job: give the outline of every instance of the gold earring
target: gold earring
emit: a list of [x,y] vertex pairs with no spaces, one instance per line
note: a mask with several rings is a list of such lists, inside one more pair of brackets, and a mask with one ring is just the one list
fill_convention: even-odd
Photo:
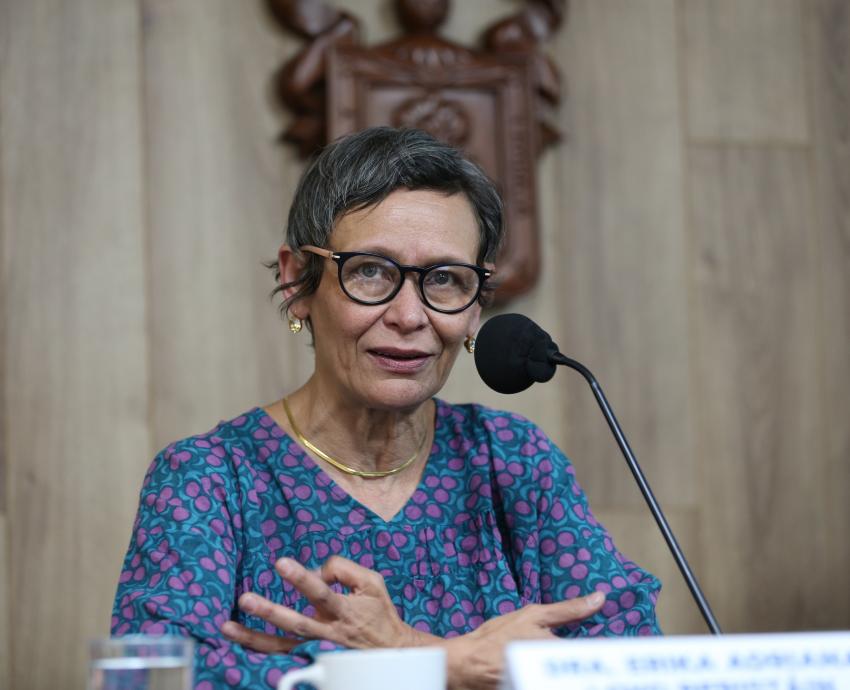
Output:
[[294,334],[299,334],[303,327],[303,323],[301,319],[290,316],[288,318],[289,330]]
[[473,354],[475,353],[476,339],[471,335],[466,338],[464,342],[464,346],[468,353]]

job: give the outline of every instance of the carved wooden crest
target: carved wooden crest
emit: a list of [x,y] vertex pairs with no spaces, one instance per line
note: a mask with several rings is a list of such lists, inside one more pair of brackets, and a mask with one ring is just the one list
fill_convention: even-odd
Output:
[[448,13],[449,0],[396,0],[395,7],[406,33],[396,40],[377,46],[361,45],[358,19],[319,0],[266,0],[273,14],[281,24],[309,40],[305,47],[282,67],[277,76],[279,98],[294,112],[294,120],[282,137],[295,144],[304,157],[338,136],[375,125],[418,127],[464,150],[496,181],[505,202],[506,241],[498,261],[497,301],[502,302],[529,290],[536,282],[540,268],[534,164],[539,153],[559,139],[558,131],[547,121],[548,111],[560,102],[560,80],[555,64],[538,49],[560,25],[566,10],[566,0],[528,0],[520,11],[495,23],[483,31],[480,48],[471,48],[446,40],[436,32]]

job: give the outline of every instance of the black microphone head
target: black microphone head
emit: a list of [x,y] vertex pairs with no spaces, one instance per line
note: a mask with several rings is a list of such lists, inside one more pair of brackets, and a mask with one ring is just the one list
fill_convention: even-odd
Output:
[[555,373],[556,366],[551,357],[558,353],[558,348],[547,333],[531,320],[521,314],[504,314],[492,318],[486,322],[477,335],[474,355],[476,367],[481,377],[488,386],[500,393],[509,394],[520,392],[528,388],[535,382],[549,381]]

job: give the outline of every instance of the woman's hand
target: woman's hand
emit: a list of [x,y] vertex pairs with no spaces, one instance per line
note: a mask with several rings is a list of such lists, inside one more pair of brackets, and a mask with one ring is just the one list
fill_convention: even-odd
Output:
[[604,594],[597,592],[588,596],[549,604],[533,604],[508,614],[489,619],[473,632],[442,642],[447,651],[449,686],[450,690],[493,690],[500,685],[504,667],[504,647],[509,642],[526,639],[540,639],[555,638],[552,629],[587,618],[600,610],[605,600]]
[[[504,648],[507,643],[518,640],[555,638],[552,629],[584,619],[596,613],[604,605],[605,596],[598,592],[585,597],[549,604],[533,604],[508,614],[489,619],[473,632],[447,640],[415,630],[400,619],[388,593],[382,575],[342,557],[332,556],[317,573],[290,559],[282,558],[275,565],[277,572],[303,594],[317,611],[315,617],[306,616],[287,607],[270,601],[254,593],[244,593],[239,600],[240,609],[272,624],[291,636],[282,637],[251,630],[233,621],[223,623],[221,630],[228,639],[259,652],[284,654],[306,639],[327,639],[349,648],[380,648],[429,646],[441,646],[447,650],[449,687],[453,690],[493,690],[499,686],[504,666]],[[337,594],[328,585],[338,583],[349,589],[349,594]]]
[[[257,651],[269,653],[286,653],[305,639],[326,639],[349,648],[408,647],[432,643],[436,638],[416,631],[401,620],[389,596],[382,575],[342,557],[333,556],[324,563],[319,572],[310,571],[292,559],[283,558],[276,561],[275,568],[281,577],[291,583],[315,607],[316,617],[306,616],[287,607],[270,601],[254,593],[244,593],[238,603],[241,610],[264,620],[294,637],[282,637],[252,630],[232,621],[222,624],[222,633],[230,640]],[[350,591],[347,595],[332,591],[330,584],[340,583]]]

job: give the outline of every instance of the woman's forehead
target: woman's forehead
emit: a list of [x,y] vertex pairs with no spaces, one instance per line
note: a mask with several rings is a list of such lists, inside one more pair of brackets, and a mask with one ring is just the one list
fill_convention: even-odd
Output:
[[475,257],[479,243],[479,229],[470,202],[464,194],[447,195],[443,193],[427,190],[397,190],[378,204],[345,214],[337,221],[330,237],[330,246],[336,251],[365,250],[376,251],[383,248],[395,252],[403,250],[416,251],[443,251],[453,255],[462,255],[466,261]]

